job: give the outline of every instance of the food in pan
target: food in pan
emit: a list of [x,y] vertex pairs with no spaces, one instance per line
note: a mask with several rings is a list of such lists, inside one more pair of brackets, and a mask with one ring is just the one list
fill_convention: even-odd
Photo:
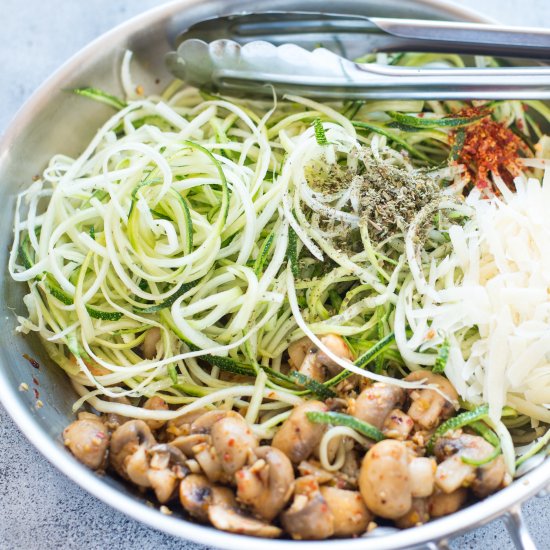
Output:
[[[124,100],[89,87],[75,92],[109,104],[115,111],[78,159],[56,154],[40,177],[18,197],[9,270],[14,280],[28,283],[27,315],[18,317],[22,333],[38,332],[51,359],[68,374],[80,398],[73,406],[79,417],[62,434],[67,448],[88,467],[121,476],[168,509],[227,531],[267,537],[289,536],[298,539],[362,536],[382,524],[407,528],[453,512],[469,502],[493,494],[543,457],[548,440],[550,385],[548,366],[550,222],[550,181],[545,173],[549,147],[545,129],[550,114],[544,102],[378,101],[331,103],[291,96],[266,100],[220,97],[174,82],[160,96],[148,95],[131,80],[129,52],[123,61]],[[401,65],[463,64],[455,55],[391,54],[385,61]]]

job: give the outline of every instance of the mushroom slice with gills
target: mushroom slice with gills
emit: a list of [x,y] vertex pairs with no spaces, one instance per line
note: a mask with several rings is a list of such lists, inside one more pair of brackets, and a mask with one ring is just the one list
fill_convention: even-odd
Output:
[[361,495],[358,491],[351,491],[323,485],[320,489],[321,494],[327,503],[334,517],[334,529],[333,536],[340,537],[348,537],[360,535],[365,532],[372,517],[367,508]]
[[222,467],[221,461],[215,448],[208,442],[201,443],[192,448],[195,459],[204,473],[211,482],[216,482],[220,481],[229,482],[231,479],[226,476]]
[[412,402],[408,410],[408,414],[418,426],[427,430],[431,430],[435,428],[443,421],[451,417],[455,411],[455,404],[458,403],[458,394],[450,382],[444,377],[427,370],[418,370],[408,375],[404,380],[414,382],[424,380],[429,384],[437,386],[441,392],[445,394],[446,398],[435,390],[427,388],[409,390],[409,395]]
[[[301,373],[317,381],[324,381],[326,369],[331,374],[335,374],[341,371],[342,367],[324,352],[316,347],[309,338],[305,337],[291,344],[288,349],[289,357],[289,362],[293,368],[297,369]],[[346,360],[351,360],[352,356],[349,347],[343,338],[336,334],[331,333],[320,337],[321,342],[335,355],[340,358]]]
[[363,460],[360,472],[359,483],[360,492],[369,510],[375,514],[387,519],[396,519],[402,517],[410,510],[412,503],[412,492],[409,467],[409,451],[405,443],[388,439],[377,443],[368,451]]
[[320,485],[328,483],[334,481],[336,473],[327,471],[322,467],[321,463],[315,460],[311,459],[309,461],[301,461],[297,468],[301,476],[313,476],[318,483]]
[[498,456],[486,464],[477,466],[463,462],[463,458],[481,462],[491,456],[494,452],[494,447],[481,437],[463,433],[457,431],[450,436],[437,438],[434,448],[435,456],[441,461],[437,467],[435,479],[438,487],[446,493],[451,493],[462,486],[471,486],[475,491],[476,496],[486,496],[496,490],[502,485],[506,471],[502,456]]
[[227,417],[232,417],[243,418],[240,414],[232,410],[210,410],[196,418],[191,425],[190,434],[206,434],[210,433],[212,428],[215,423]]
[[[130,418],[119,414],[111,412],[106,414],[104,418],[104,423],[109,429],[113,431],[123,424],[129,421]],[[123,396],[124,397],[112,398],[108,398],[109,401],[125,405],[131,405],[130,401],[127,397]]]
[[291,497],[294,487],[294,474],[293,467],[289,459],[281,450],[268,446],[261,446],[254,451],[258,460],[251,466],[237,471],[235,475],[237,486],[237,499],[242,503],[249,506],[255,515],[269,521],[276,517]]
[[[351,361],[353,357],[349,347],[343,338],[339,335],[332,333],[324,335],[320,338],[321,342],[335,355],[341,359]],[[342,367],[327,355],[322,349],[317,352],[318,361],[329,370],[330,374],[335,374],[341,371]]]
[[[154,396],[146,400],[142,407],[147,410],[158,411],[165,411],[169,410],[169,406],[163,399],[158,396]],[[164,420],[153,420],[149,419],[145,421],[147,424],[153,431],[161,429],[165,425],[166,421]]]
[[197,409],[199,410],[192,411],[176,418],[172,419],[167,422],[164,430],[165,438],[168,442],[180,436],[189,435],[191,432],[192,423],[208,411],[205,409]]
[[109,446],[109,431],[99,416],[89,413],[80,413],[78,419],[65,428],[63,432],[63,437],[64,443],[78,460],[91,469],[96,470],[105,468],[107,460],[107,450]]
[[287,350],[289,357],[289,364],[293,369],[298,370],[304,361],[305,357],[310,353],[315,353],[315,349],[313,344],[308,337],[304,337],[290,344]]
[[294,498],[292,505],[286,511],[281,514],[281,522],[285,531],[294,539],[299,540],[315,539],[319,540],[328,538],[334,534],[334,515],[320,491],[317,481],[311,475],[296,479]]
[[427,498],[412,498],[412,505],[409,511],[403,516],[394,520],[396,526],[402,529],[418,526],[428,522],[430,518],[429,509],[429,503]]
[[436,462],[433,458],[423,457],[413,457],[409,464],[409,469],[411,484],[411,493],[413,498],[417,498],[428,497],[433,493],[434,489],[435,474],[437,466]]
[[141,348],[144,358],[150,360],[154,359],[157,355],[157,347],[161,340],[161,329],[158,327],[153,327],[146,331],[145,337],[141,345]]
[[468,494],[466,488],[460,488],[450,493],[446,493],[437,489],[428,499],[428,507],[430,518],[436,518],[451,514],[457,511],[465,503]]
[[414,427],[414,421],[405,413],[399,409],[392,409],[384,421],[381,432],[388,438],[400,440],[406,440],[409,436]]
[[323,435],[327,429],[327,425],[310,422],[306,415],[309,412],[327,412],[327,406],[323,403],[319,401],[308,401],[295,407],[290,415],[283,423],[275,435],[272,441],[272,446],[279,449],[289,457],[292,463],[297,464],[306,459],[310,456],[321,440]]
[[398,408],[403,404],[405,397],[405,391],[399,387],[382,383],[375,383],[364,389],[355,400],[350,400],[348,407],[348,414],[352,415],[370,424],[380,430],[383,428],[386,419],[394,409]]
[[470,486],[473,493],[477,498],[482,499],[506,485],[506,467],[503,456],[498,456],[490,463],[480,466],[476,470],[476,475]]
[[237,414],[235,416],[227,416],[219,420],[212,425],[211,432],[212,444],[215,449],[220,460],[221,466],[223,470],[228,476],[232,476],[252,460],[253,460],[253,451],[258,446],[258,442],[250,427],[244,418]]
[[127,470],[128,463],[133,455],[141,448],[143,452],[135,458],[132,467],[135,473],[147,459],[145,451],[157,443],[149,427],[146,423],[141,420],[132,420],[123,424],[114,431],[111,437],[110,448],[110,462],[117,473],[126,479],[130,479]]
[[212,501],[207,510],[208,518],[214,527],[226,531],[241,534],[269,538],[275,538],[281,535],[281,529],[261,520],[245,515],[243,511],[239,509],[233,492],[228,487],[213,486],[211,496]]
[[179,449],[168,444],[160,444],[153,447],[148,450],[149,460],[149,468],[147,472],[147,478],[156,495],[157,499],[162,503],[168,502],[174,495],[179,480],[183,479],[188,472],[188,469],[185,464],[186,460],[185,456]]
[[179,489],[179,495],[180,501],[184,509],[193,517],[202,521],[208,521],[208,508],[212,502],[212,484],[204,475],[190,474],[181,481]]
[[188,435],[182,435],[170,441],[170,445],[179,449],[187,456],[193,456],[194,454],[193,448],[201,444],[206,442],[210,442],[211,437],[207,434],[192,434]]

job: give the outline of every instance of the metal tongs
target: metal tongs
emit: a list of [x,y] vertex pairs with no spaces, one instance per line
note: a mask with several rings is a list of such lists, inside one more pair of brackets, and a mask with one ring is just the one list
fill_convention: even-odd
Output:
[[[541,99],[550,99],[550,67],[539,63],[550,58],[550,31],[545,29],[409,19],[376,18],[363,16],[306,12],[265,12],[232,15],[205,20],[194,25],[179,35],[176,50],[167,55],[167,65],[175,76],[200,87],[235,94],[295,94],[311,97],[342,99]],[[444,63],[429,64],[424,67],[408,67],[377,63],[360,63],[350,60],[371,52],[429,52],[485,55],[539,60],[525,66],[453,68]]]

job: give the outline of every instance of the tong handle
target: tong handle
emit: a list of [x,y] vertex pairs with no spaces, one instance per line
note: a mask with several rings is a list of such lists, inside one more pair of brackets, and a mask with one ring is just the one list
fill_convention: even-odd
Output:
[[331,76],[276,74],[256,71],[244,72],[239,70],[223,69],[215,70],[212,75],[212,82],[218,89],[233,92],[271,94],[273,89],[280,94],[293,94],[326,99],[352,99],[356,100],[379,99],[437,99],[441,100],[498,99],[550,99],[550,67],[525,67],[498,69],[416,69],[400,67],[389,67],[373,64],[350,64],[344,76],[335,75]]
[[550,59],[550,30],[538,28],[499,26],[483,24],[424,20],[368,17],[357,15],[293,11],[288,12],[269,11],[237,14],[201,21],[179,35],[177,45],[190,38],[199,38],[208,42],[221,38],[231,39],[241,44],[256,40],[264,40],[277,44],[291,41],[296,43],[323,42],[324,38],[338,42],[338,37],[351,38],[358,35],[367,38],[372,51],[424,51],[487,55],[495,56],[528,57],[539,59]]

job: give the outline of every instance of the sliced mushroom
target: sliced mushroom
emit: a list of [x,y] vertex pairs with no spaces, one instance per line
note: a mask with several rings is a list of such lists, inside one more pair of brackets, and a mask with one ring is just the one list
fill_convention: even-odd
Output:
[[481,499],[491,494],[506,485],[505,479],[506,475],[506,468],[504,460],[502,456],[499,456],[490,463],[481,466],[476,469],[476,474],[471,484],[471,489],[475,496]]
[[206,409],[199,409],[167,421],[165,428],[165,436],[167,441],[170,441],[180,436],[185,436],[190,434],[191,432],[192,423],[198,419],[201,416],[207,412]]
[[149,459],[145,447],[141,445],[136,450],[136,451],[128,456],[125,461],[125,472],[128,479],[137,485],[146,488],[151,486],[148,475],[149,467]]
[[433,389],[415,389],[408,392],[412,402],[408,410],[408,414],[413,420],[417,424],[424,429],[431,430],[437,427],[440,423],[453,415],[455,411],[455,405],[458,401],[458,395],[456,391],[449,381],[444,377],[427,370],[418,370],[408,375],[404,380],[411,381],[419,381],[425,379],[427,383],[437,386],[447,397],[447,399]]
[[219,481],[230,482],[230,478],[225,475],[220,458],[215,448],[208,442],[197,444],[192,450],[196,460],[204,473],[211,482],[217,482]]
[[393,409],[388,415],[383,423],[382,432],[386,437],[399,440],[406,440],[414,427],[414,420],[405,413],[399,409]]
[[454,513],[463,505],[467,498],[467,490],[464,488],[460,488],[451,493],[447,493],[437,490],[434,493],[428,500],[429,515],[433,518],[440,517]]
[[298,464],[303,460],[308,458],[319,443],[326,429],[326,425],[322,424],[318,424],[310,422],[306,415],[307,412],[326,412],[327,408],[325,404],[319,401],[309,401],[294,408],[291,414],[285,421],[275,435],[272,441],[272,446],[279,449],[288,456],[294,464]]
[[429,510],[429,503],[427,498],[412,498],[412,505],[409,511],[403,516],[395,520],[395,525],[401,529],[413,527],[421,525],[429,521],[430,517]]
[[[116,429],[111,436],[110,451],[110,462],[118,474],[127,479],[129,479],[127,468],[129,460],[140,448],[144,451],[155,445],[156,441],[149,427],[142,420],[133,420],[125,423]],[[138,456],[132,466],[136,472],[139,466],[137,458],[142,459]],[[146,456],[143,452],[143,460],[146,461]]]
[[[309,338],[305,337],[291,344],[288,349],[290,364],[301,373],[317,381],[323,381],[327,370],[331,375],[341,371],[340,365],[313,344]],[[327,334],[320,337],[321,342],[335,355],[343,359],[351,360],[352,356],[349,347],[343,338],[336,334]]]
[[145,359],[154,359],[157,354],[157,347],[161,339],[161,331],[159,327],[152,327],[147,331],[144,339],[142,343],[141,348],[143,355]]
[[294,487],[294,473],[292,465],[287,456],[278,449],[268,446],[256,448],[255,454],[258,459],[251,467],[236,471],[237,493],[237,499],[251,508],[254,514],[269,521],[276,517],[291,497]]
[[399,387],[381,383],[376,383],[364,389],[359,395],[355,401],[351,400],[348,409],[348,413],[382,430],[382,428],[386,419],[393,410],[401,406],[405,397],[404,391]]
[[403,442],[388,439],[375,444],[367,453],[362,463],[359,480],[360,491],[369,509],[376,515],[389,519],[396,519],[403,516],[410,510],[412,503],[412,492],[409,468],[409,451]]
[[433,493],[434,489],[435,474],[437,465],[433,458],[423,457],[414,457],[409,464],[409,469],[411,484],[411,493],[413,498],[429,497]]
[[[143,405],[143,408],[149,410],[169,410],[168,404],[161,398],[157,396],[153,396],[146,401]],[[146,420],[147,425],[154,431],[162,428],[166,424],[166,420]]]
[[212,502],[212,487],[211,483],[205,476],[201,475],[191,474],[184,478],[180,483],[179,492],[180,501],[183,507],[191,516],[203,521],[208,521],[208,508]]
[[88,467],[94,470],[106,468],[107,452],[109,444],[109,433],[107,428],[98,416],[88,413],[80,413],[78,419],[65,428],[63,435],[64,443],[78,460]]
[[270,538],[275,538],[281,536],[281,529],[266,522],[245,515],[238,507],[232,491],[225,487],[218,487],[214,486],[212,490],[212,502],[208,508],[208,517],[211,523],[217,528],[226,531],[240,534]]
[[209,434],[214,424],[220,420],[227,417],[242,418],[242,416],[231,410],[212,410],[202,414],[193,421],[190,428],[190,434]]
[[315,353],[315,347],[311,341],[308,337],[304,337],[290,344],[287,350],[289,355],[289,363],[292,368],[298,370],[304,361],[305,357],[310,353]]
[[340,537],[350,537],[359,535],[365,532],[369,523],[372,519],[372,515],[368,511],[361,494],[357,491],[344,490],[335,487],[323,486],[320,489],[321,494],[327,503],[334,517],[334,529],[333,536]]
[[211,430],[212,444],[216,451],[220,460],[222,469],[230,476],[242,468],[253,459],[253,451],[259,445],[257,440],[245,419],[239,415],[234,416],[227,416],[214,423]]
[[[127,417],[116,413],[107,413],[104,418],[104,422],[107,427],[113,431],[123,424],[131,419]],[[132,405],[129,399],[123,396],[124,397],[113,398],[109,398],[109,401],[126,405]]]
[[284,529],[293,539],[300,540],[308,539],[319,540],[328,538],[334,534],[334,515],[320,491],[317,481],[311,476],[307,476],[296,480],[294,500],[290,508],[281,514],[281,521]]
[[[325,335],[320,338],[321,342],[335,355],[340,358],[346,360],[352,360],[352,355],[350,349],[345,340],[339,335],[330,333]],[[318,361],[323,365],[328,368],[332,375],[341,371],[343,368],[320,349],[317,353]]]
[[438,487],[446,493],[451,493],[462,486],[466,487],[472,485],[477,495],[486,496],[497,489],[502,483],[506,472],[502,456],[498,457],[488,463],[478,467],[464,462],[462,458],[467,458],[472,460],[481,461],[491,456],[494,451],[494,447],[481,437],[462,433],[458,431],[447,437],[439,437],[434,448],[435,456],[442,461],[437,467],[435,480]]
[[187,456],[194,456],[193,448],[202,443],[210,442],[211,438],[208,434],[192,434],[188,435],[183,435],[176,438],[170,441],[170,445],[171,445],[179,449]]
[[147,478],[151,487],[154,491],[159,502],[164,503],[169,501],[175,494],[179,480],[183,479],[188,472],[185,455],[178,449],[169,444],[160,444],[150,448],[148,452],[149,458],[149,468],[147,472]]
[[331,482],[335,480],[336,472],[330,472],[326,470],[322,467],[321,463],[315,460],[309,459],[311,460],[300,462],[297,468],[301,476],[313,476],[318,483],[320,485]]

